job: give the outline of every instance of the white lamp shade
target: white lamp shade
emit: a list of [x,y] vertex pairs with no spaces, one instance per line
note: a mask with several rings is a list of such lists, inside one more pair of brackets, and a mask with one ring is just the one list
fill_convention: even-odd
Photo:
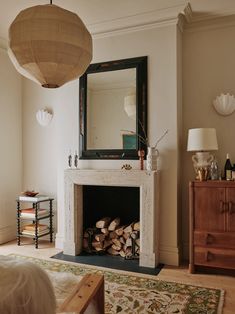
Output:
[[218,150],[218,146],[216,134],[216,130],[213,128],[196,128],[194,129],[189,129],[188,134],[188,138],[187,151],[209,151]]
[[136,119],[136,98],[135,94],[130,94],[132,95],[128,95],[124,97],[124,109],[128,116],[129,117],[132,119]]

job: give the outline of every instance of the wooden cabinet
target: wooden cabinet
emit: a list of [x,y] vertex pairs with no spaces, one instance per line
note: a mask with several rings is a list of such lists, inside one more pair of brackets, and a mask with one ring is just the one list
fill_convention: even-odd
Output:
[[190,192],[190,262],[189,269],[192,274],[195,270],[195,265],[231,269],[235,270],[235,182],[227,181],[195,181],[190,183],[189,188]]

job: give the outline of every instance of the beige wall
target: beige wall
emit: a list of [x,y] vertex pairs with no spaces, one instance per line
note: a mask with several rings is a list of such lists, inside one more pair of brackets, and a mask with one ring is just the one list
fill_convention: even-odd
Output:
[[8,57],[6,51],[0,48],[0,67],[1,71],[0,80],[0,145],[1,149],[0,156],[0,244],[15,238],[16,230],[16,204],[15,200],[17,195],[21,192],[22,186],[21,182],[22,176],[22,128],[21,117],[22,113],[21,106],[21,77],[15,70]]
[[217,114],[212,105],[213,99],[221,93],[230,93],[235,95],[235,18],[233,18],[233,24],[230,17],[230,26],[225,25],[225,20],[216,25],[211,24],[210,27],[203,27],[190,29],[185,31],[183,37],[183,144],[182,151],[183,189],[182,198],[183,202],[182,223],[182,232],[184,248],[184,256],[188,258],[188,182],[194,178],[191,157],[192,153],[186,152],[187,136],[187,132],[189,128],[202,127],[216,127],[219,150],[215,153],[221,170],[223,168],[227,152],[231,154],[232,161],[235,162],[235,147],[234,143],[235,125],[235,112],[230,116],[224,117]]

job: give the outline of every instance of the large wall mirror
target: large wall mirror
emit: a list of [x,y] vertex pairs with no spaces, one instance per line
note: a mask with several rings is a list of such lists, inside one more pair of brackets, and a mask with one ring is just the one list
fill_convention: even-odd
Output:
[[80,88],[79,92],[80,110],[79,118],[80,126],[80,153],[79,155],[80,159],[138,159],[138,150],[146,150],[147,126],[147,56],[128,59],[92,64],[88,68],[84,75],[80,79]]

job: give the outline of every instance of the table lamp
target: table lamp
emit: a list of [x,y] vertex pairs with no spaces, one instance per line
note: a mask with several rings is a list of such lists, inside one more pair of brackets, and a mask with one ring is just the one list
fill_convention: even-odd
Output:
[[[198,175],[200,175],[201,175],[202,170],[203,172],[205,177],[204,179],[208,178],[207,177],[208,171],[212,161],[214,157],[208,152],[211,151],[218,150],[218,146],[216,134],[216,130],[213,128],[196,128],[194,129],[189,129],[188,134],[188,136],[187,151],[191,151],[196,152],[192,157],[194,168],[198,179]],[[200,176],[199,177],[201,180]]]

